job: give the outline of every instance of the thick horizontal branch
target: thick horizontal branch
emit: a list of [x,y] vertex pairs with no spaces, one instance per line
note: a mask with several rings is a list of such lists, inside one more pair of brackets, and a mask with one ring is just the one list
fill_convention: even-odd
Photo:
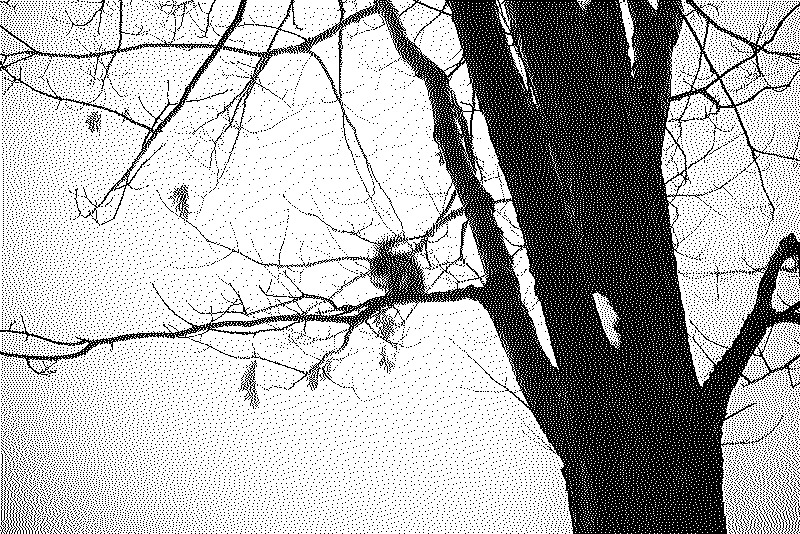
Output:
[[[479,301],[482,297],[483,288],[472,286],[463,288],[406,297],[394,297],[380,296],[369,299],[362,303],[353,305],[343,305],[321,313],[299,313],[279,314],[249,319],[224,320],[220,317],[202,324],[193,324],[181,318],[191,326],[180,330],[171,330],[127,333],[102,338],[90,339],[79,338],[75,341],[63,341],[20,330],[0,329],[0,355],[31,360],[45,360],[74,359],[85,355],[97,347],[130,341],[148,339],[180,339],[200,335],[210,331],[233,335],[254,335],[261,332],[283,329],[295,324],[306,323],[337,323],[347,326],[351,330],[362,324],[381,310],[397,304],[416,302],[453,302],[463,300]],[[27,342],[29,338],[50,345],[77,349],[64,353],[57,353],[56,349],[49,353],[24,353],[5,350],[7,336],[25,336],[23,342]],[[304,296],[276,304],[273,308],[286,306],[307,298],[315,298],[310,296]],[[220,315],[224,316],[239,312],[225,311]],[[259,327],[272,326],[268,331]]]

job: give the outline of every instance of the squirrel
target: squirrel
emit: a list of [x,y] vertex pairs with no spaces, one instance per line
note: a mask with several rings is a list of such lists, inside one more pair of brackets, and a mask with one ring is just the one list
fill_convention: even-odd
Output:
[[368,274],[373,285],[382,290],[390,297],[416,296],[424,294],[426,290],[422,269],[414,253],[414,249],[408,246],[406,239],[402,236],[394,236],[381,239],[376,245],[370,263]]

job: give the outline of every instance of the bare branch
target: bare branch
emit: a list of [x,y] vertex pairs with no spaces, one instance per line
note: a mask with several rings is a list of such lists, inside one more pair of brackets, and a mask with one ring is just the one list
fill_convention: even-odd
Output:
[[788,234],[780,243],[770,259],[758,288],[756,302],[752,311],[745,320],[740,332],[721,360],[715,365],[709,377],[702,386],[701,399],[720,421],[724,418],[728,400],[744,368],[769,328],[781,320],[782,315],[775,311],[772,306],[772,298],[776,285],[777,277],[784,262],[791,257],[800,257],[800,244],[794,234]]
[[[340,324],[351,330],[387,307],[407,302],[452,302],[462,300],[478,300],[482,298],[483,288],[470,286],[443,292],[434,292],[423,295],[390,297],[386,296],[375,297],[358,304],[344,304],[326,311],[313,313],[301,311],[244,319],[224,319],[229,315],[239,313],[231,310],[234,304],[240,304],[238,300],[221,312],[211,312],[211,319],[200,323],[194,323],[178,316],[190,326],[179,330],[166,329],[162,331],[134,332],[94,339],[80,338],[76,341],[68,342],[29,333],[25,329],[17,330],[12,327],[0,330],[0,340],[2,344],[0,355],[23,359],[47,361],[78,358],[101,346],[130,341],[146,339],[186,339],[209,332],[251,336],[259,333],[285,329],[298,323],[331,323]],[[48,346],[48,352],[16,352],[6,348],[18,336],[24,336],[23,343],[31,338]],[[267,312],[283,308],[302,300],[318,301],[319,297],[304,294],[277,303],[261,312]],[[67,347],[74,350],[59,353],[54,346]]]

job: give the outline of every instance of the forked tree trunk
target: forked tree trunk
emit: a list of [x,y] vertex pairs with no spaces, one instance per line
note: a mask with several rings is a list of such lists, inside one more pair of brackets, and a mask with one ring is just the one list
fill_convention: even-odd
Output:
[[[730,394],[750,357],[769,327],[782,322],[800,322],[795,313],[800,303],[778,313],[770,305],[780,267],[790,257],[800,258],[800,243],[793,234],[786,236],[774,253],[759,284],[755,306],[733,344],[702,386],[698,383],[688,343],[660,161],[665,126],[671,58],[682,18],[680,0],[660,0],[657,13],[646,0],[627,0],[634,23],[633,43],[637,54],[632,78],[619,3],[593,1],[584,13],[575,2],[504,2],[529,85],[525,85],[514,63],[495,3],[451,0],[450,5],[472,85],[511,195],[557,364],[554,368],[540,345],[494,213],[493,200],[477,177],[468,127],[444,72],[411,41],[391,1],[375,0],[400,58],[424,81],[433,114],[433,135],[462,204],[485,271],[484,287],[467,289],[489,314],[528,406],[561,460],[575,533],[725,533],[721,431]],[[599,292],[607,297],[617,313],[621,344],[615,349],[606,337],[592,296]]]
[[[664,85],[669,83],[670,53],[677,37],[676,2],[664,1],[659,20],[639,2],[637,16],[655,28],[659,23],[669,27],[662,39],[643,40],[640,23],[638,65],[641,86],[634,90],[619,4],[593,2],[585,13],[573,2],[506,2],[516,43],[530,84],[526,87],[514,64],[494,3],[452,1],[453,17],[476,96],[513,199],[559,370],[559,385],[570,421],[547,436],[558,440],[575,533],[726,532],[722,490],[721,431],[724,411],[705,409],[688,346],[660,162],[666,115]],[[621,348],[613,349],[605,338],[590,295],[597,291],[608,297],[620,317]],[[493,318],[499,332],[514,324]],[[525,384],[536,382],[516,374],[527,399]]]

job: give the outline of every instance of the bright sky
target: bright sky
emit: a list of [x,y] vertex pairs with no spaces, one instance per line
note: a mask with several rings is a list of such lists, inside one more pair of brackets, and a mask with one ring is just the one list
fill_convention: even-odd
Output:
[[[349,355],[333,373],[350,390],[324,381],[313,393],[304,383],[289,391],[271,387],[292,377],[262,361],[257,366],[260,404],[254,411],[238,390],[252,351],[300,366],[325,346],[290,344],[285,334],[266,334],[251,342],[212,340],[229,357],[191,342],[132,342],[99,349],[83,359],[57,364],[57,373],[47,378],[34,375],[19,361],[2,359],[3,523],[32,531],[142,532],[408,532],[569,532],[560,460],[542,444],[538,425],[517,400],[490,381],[471,358],[513,389],[508,364],[483,312],[471,304],[420,306],[407,322],[406,349],[390,353],[397,366],[388,374],[378,366],[380,343],[363,331],[351,341]],[[371,30],[352,40],[344,65],[345,100],[384,193],[376,189],[370,205],[361,178],[371,185],[363,159],[354,168],[348,147],[341,141],[341,116],[317,63],[296,57],[275,58],[261,79],[266,88],[248,102],[248,120],[226,174],[219,180],[205,169],[214,123],[200,134],[189,133],[209,112],[191,112],[162,136],[168,146],[138,178],[116,221],[100,227],[76,216],[72,189],[83,186],[95,193],[117,180],[141,139],[141,132],[104,113],[100,135],[87,131],[87,110],[43,100],[16,86],[3,96],[2,322],[6,325],[23,317],[29,331],[66,339],[97,336],[180,324],[154,292],[153,284],[173,310],[197,322],[204,316],[194,310],[220,309],[236,288],[254,308],[260,306],[258,285],[288,292],[288,279],[213,249],[162,204],[177,185],[189,184],[191,221],[208,236],[265,261],[293,262],[368,253],[368,243],[330,230],[310,213],[341,230],[368,226],[368,238],[402,230],[392,205],[409,236],[428,226],[449,185],[432,145],[422,83],[410,77],[381,30]],[[763,443],[726,449],[726,497],[731,533],[759,531],[799,516],[797,464],[798,396],[780,376],[737,396],[730,406],[760,401],[748,416],[725,430],[730,439],[758,437],[782,416],[784,421]],[[720,262],[735,235],[737,247],[760,241],[747,258],[760,265],[794,221],[786,213],[800,204],[783,185],[787,176],[779,165],[770,184],[781,197],[781,219],[768,229],[719,200],[723,214],[703,230],[707,256]],[[687,307],[723,342],[729,342],[754,296],[752,281],[728,280],[717,303],[707,297],[714,286],[705,278],[684,287]],[[158,53],[118,58],[118,94],[142,96],[145,107],[155,114],[167,91],[161,70],[181,72],[200,55]],[[293,279],[305,290],[323,294],[363,271],[363,264],[351,262],[338,270],[325,265]],[[47,70],[63,91],[87,92],[85,66],[55,61]],[[443,20],[424,31],[419,42],[442,66],[453,63]],[[800,124],[787,103],[800,101],[785,91],[759,109],[765,124]],[[298,11],[298,24],[310,35],[337,17],[333,2]],[[29,12],[27,29],[10,18],[3,22],[48,51],[63,43],[36,31],[43,13]],[[242,70],[234,63],[206,77],[224,88],[239,86]],[[364,278],[348,286],[339,298],[356,300],[372,290]],[[335,73],[335,39],[315,49]],[[696,173],[698,183],[722,172],[714,163]],[[254,43],[266,30],[252,27],[247,37]],[[458,224],[443,243],[457,244]],[[254,21],[278,21],[253,11]],[[501,193],[497,179],[486,184],[497,195]],[[129,108],[146,118],[134,97]],[[220,88],[201,84],[203,95]],[[175,77],[169,95],[179,97]],[[422,25],[408,23],[412,36]]]

